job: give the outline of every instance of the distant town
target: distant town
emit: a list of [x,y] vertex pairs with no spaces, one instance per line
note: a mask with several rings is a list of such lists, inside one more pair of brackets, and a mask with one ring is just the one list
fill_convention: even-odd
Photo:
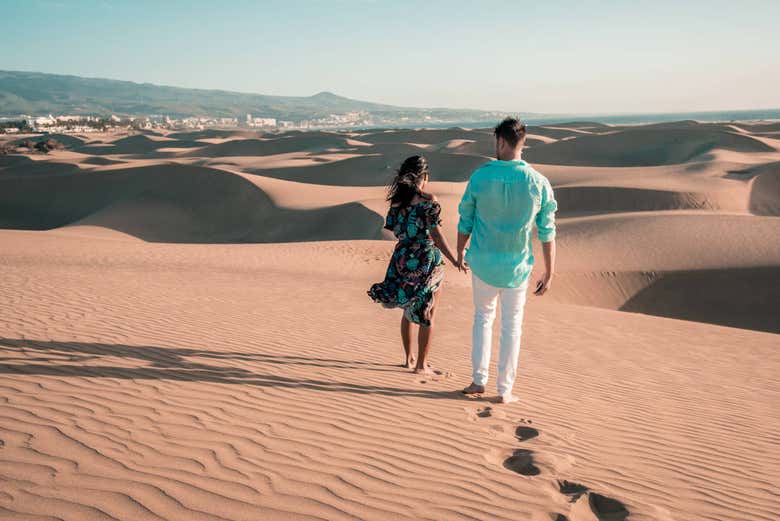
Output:
[[[31,133],[78,133],[105,132],[133,130],[200,130],[208,128],[229,129],[246,128],[267,130],[316,129],[404,125],[418,122],[411,118],[400,116],[393,117],[379,116],[366,112],[348,112],[322,117],[292,121],[255,115],[248,113],[244,119],[233,117],[193,117],[177,118],[164,115],[151,115],[144,117],[122,117],[114,114],[107,116],[59,115],[36,116],[32,115],[20,115],[16,117],[0,117],[0,134]],[[447,123],[448,120],[427,116],[419,124]]]

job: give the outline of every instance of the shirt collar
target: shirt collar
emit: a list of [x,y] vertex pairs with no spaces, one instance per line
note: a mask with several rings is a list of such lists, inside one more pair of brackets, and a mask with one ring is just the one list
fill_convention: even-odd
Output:
[[504,160],[495,159],[491,161],[491,164],[495,164],[499,165],[506,164],[514,164],[527,165],[527,162],[521,159],[511,160],[508,161]]

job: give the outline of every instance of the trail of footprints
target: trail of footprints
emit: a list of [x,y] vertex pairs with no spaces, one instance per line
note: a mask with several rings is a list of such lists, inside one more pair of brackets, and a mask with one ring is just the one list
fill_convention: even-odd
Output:
[[[556,483],[559,493],[567,497],[569,502],[575,504],[585,495],[588,507],[598,521],[624,521],[628,519],[630,513],[623,503],[617,500],[592,491],[586,486],[576,482],[556,479]],[[533,451],[519,447],[513,451],[512,455],[505,459],[503,463],[504,467],[520,475],[532,477],[542,474],[541,469],[535,464]],[[532,420],[520,418],[522,424],[515,429],[515,437],[519,442],[523,443],[539,436],[539,431],[532,426]],[[487,418],[493,415],[493,408],[489,406],[477,410],[476,414],[477,418]],[[576,521],[561,513],[554,512],[550,514],[550,520],[555,521]]]

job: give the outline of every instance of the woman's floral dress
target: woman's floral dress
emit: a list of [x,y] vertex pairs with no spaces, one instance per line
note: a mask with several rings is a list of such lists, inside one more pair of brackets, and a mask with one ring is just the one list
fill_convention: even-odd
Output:
[[386,220],[385,228],[392,231],[397,238],[398,242],[391,257],[384,281],[373,285],[367,293],[373,300],[388,308],[403,307],[405,317],[413,323],[429,326],[431,322],[425,318],[434,303],[434,294],[439,289],[444,277],[444,265],[441,252],[434,244],[430,231],[441,224],[440,216],[441,208],[437,201],[424,200],[422,202],[404,207],[390,207]]

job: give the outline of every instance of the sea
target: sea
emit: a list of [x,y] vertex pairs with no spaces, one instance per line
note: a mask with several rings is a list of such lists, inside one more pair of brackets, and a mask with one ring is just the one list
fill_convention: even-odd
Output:
[[[586,122],[591,122],[615,125],[636,125],[690,120],[701,122],[763,121],[768,122],[780,121],[780,108],[774,109],[719,111],[633,114],[612,114],[608,115],[588,114],[572,114],[530,115],[526,118],[519,114],[523,121],[530,125],[549,125],[557,123]],[[398,124],[387,126],[357,127],[361,129],[366,128],[449,128],[453,127],[476,128],[492,127],[497,121],[483,121],[463,121],[440,123],[430,123]],[[354,130],[356,127],[348,127]]]

